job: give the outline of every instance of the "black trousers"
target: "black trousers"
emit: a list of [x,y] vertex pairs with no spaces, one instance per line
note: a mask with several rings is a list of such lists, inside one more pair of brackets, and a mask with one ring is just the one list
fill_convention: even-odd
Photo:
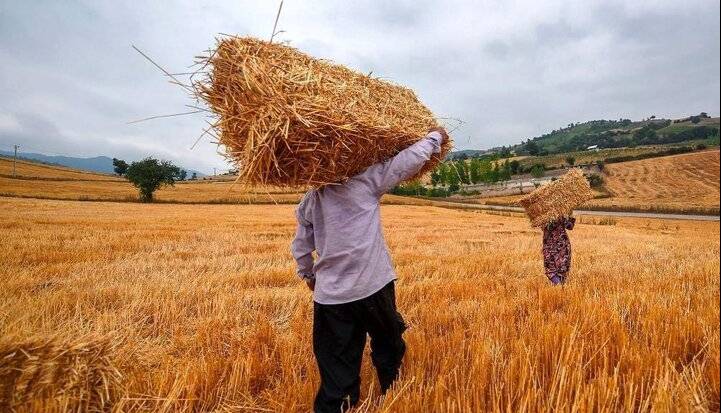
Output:
[[395,298],[394,282],[391,282],[369,297],[354,302],[332,305],[314,304],[313,344],[321,379],[321,384],[314,403],[315,413],[331,412],[336,413],[345,411],[358,402],[360,391],[360,375],[361,363],[367,335],[371,338],[371,357],[377,372],[382,392],[386,391],[397,377],[406,348],[401,335],[407,327],[401,315],[397,312]]

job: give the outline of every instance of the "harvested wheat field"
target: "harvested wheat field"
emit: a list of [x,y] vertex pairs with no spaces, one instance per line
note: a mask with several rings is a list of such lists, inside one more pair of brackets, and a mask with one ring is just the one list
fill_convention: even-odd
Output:
[[[65,200],[98,201],[119,201],[138,202],[138,190],[125,179],[111,182],[74,180],[64,181],[41,179],[32,180],[16,179],[8,177],[0,177],[0,196]],[[179,182],[172,186],[162,188],[156,192],[156,202],[197,203],[297,203],[303,194],[297,190],[270,188],[249,188],[234,184],[232,181],[186,181]]]
[[[0,196],[24,198],[84,201],[109,201],[138,202],[138,191],[127,180],[106,175],[31,162],[26,162],[21,168],[18,162],[18,179],[10,176],[0,176]],[[162,188],[157,191],[155,202],[170,203],[243,204],[297,204],[304,193],[298,189],[270,187],[250,187],[235,183],[233,177],[221,176],[208,180],[176,182],[175,186]],[[455,205],[447,202],[427,200],[409,197],[385,195],[382,200],[384,204],[407,205]],[[0,157],[0,168],[6,166]],[[69,171],[74,175],[65,175]]]
[[719,150],[701,152],[606,165],[606,187],[613,197],[609,199],[594,201],[594,205],[601,206],[634,207],[638,209],[663,209],[690,212],[713,212],[718,213],[720,200],[719,189]]
[[[0,198],[1,231],[0,348],[0,411],[59,411],[63,410],[293,412],[308,412],[319,380],[311,350],[312,303],[309,291],[296,278],[288,246],[294,231],[293,206],[184,205],[54,201]],[[719,224],[625,219],[607,223],[584,217],[571,234],[575,250],[571,282],[563,289],[548,287],[542,272],[539,232],[530,228],[526,219],[428,207],[384,206],[382,212],[387,239],[398,273],[398,305],[411,326],[406,335],[409,348],[399,383],[385,399],[380,399],[368,356],[364,361],[362,406],[356,411],[432,412],[517,411],[719,411]]]

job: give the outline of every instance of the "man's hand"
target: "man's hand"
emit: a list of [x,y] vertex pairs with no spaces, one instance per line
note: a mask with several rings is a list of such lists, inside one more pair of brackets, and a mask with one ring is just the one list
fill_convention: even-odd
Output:
[[310,290],[310,291],[314,291],[315,283],[315,278],[306,278],[305,281],[306,284]]
[[429,134],[433,132],[437,132],[442,135],[443,141],[443,142],[447,142],[449,139],[449,137],[444,127],[434,127],[429,130],[428,133]]

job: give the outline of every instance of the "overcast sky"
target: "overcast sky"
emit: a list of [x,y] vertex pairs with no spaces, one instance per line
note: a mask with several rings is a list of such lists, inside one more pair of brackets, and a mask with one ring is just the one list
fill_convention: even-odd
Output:
[[[704,111],[719,115],[719,0],[661,1],[330,1],[286,0],[280,20],[281,38],[304,51],[412,87],[437,116],[463,119],[464,125],[454,133],[457,149],[484,148],[515,143],[572,122],[625,117],[636,119],[650,116],[679,117]],[[0,150],[18,143],[23,151],[80,156],[104,155],[135,160],[152,154],[205,172],[228,167],[209,140],[202,141],[194,150],[189,149],[204,127],[203,114],[130,124],[126,122],[151,116],[183,112],[192,101],[130,47],[134,44],[173,72],[185,72],[195,56],[212,45],[218,32],[269,38],[279,1],[46,1],[0,0]]]

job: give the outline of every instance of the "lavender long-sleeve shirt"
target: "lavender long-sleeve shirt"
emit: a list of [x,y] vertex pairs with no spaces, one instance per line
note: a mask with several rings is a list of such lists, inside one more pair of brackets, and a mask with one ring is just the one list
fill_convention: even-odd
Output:
[[[329,185],[319,189],[310,190],[301,201],[296,211],[298,223],[296,235],[291,248],[298,267],[298,275],[302,278],[315,278],[314,301],[321,304],[339,304],[358,300],[372,295],[396,277],[383,235],[380,219],[380,199],[383,194],[401,182],[416,174],[434,153],[439,153],[443,137],[437,132],[432,132],[424,138],[385,162],[376,164],[340,185]],[[314,262],[313,251],[317,252],[318,259]]]

